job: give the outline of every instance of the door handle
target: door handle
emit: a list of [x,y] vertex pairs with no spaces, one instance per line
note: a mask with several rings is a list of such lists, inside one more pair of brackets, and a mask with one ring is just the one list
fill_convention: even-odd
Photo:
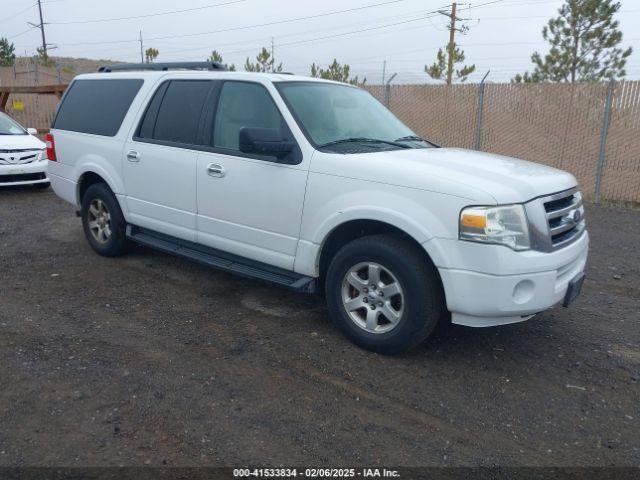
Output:
[[140,153],[136,151],[132,150],[131,150],[126,153],[126,157],[128,161],[133,162],[139,162],[140,160]]
[[223,166],[216,164],[212,163],[207,166],[207,173],[209,176],[216,177],[224,177],[225,175],[225,169]]

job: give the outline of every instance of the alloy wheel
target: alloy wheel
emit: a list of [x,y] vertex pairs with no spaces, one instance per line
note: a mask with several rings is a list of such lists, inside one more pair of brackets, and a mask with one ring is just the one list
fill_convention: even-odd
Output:
[[107,243],[111,237],[112,233],[111,226],[111,216],[105,203],[100,199],[93,199],[90,204],[88,211],[88,225],[91,233],[95,240],[102,244]]
[[391,331],[399,324],[404,308],[404,294],[401,284],[390,270],[375,262],[362,262],[355,265],[347,271],[342,284],[341,294],[344,308],[352,321],[359,327],[370,333],[379,334]]

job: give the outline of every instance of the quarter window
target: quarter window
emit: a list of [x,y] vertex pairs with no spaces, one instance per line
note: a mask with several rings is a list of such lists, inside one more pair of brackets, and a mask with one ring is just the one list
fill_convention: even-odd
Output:
[[105,136],[112,136],[116,135],[131,104],[143,83],[140,79],[89,79],[74,81],[61,103],[51,128]]

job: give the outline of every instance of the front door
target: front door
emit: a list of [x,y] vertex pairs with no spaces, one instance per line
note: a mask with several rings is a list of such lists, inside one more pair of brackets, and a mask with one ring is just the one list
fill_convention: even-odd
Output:
[[[250,82],[229,80],[222,82],[209,136],[210,151],[200,153],[197,163],[198,242],[219,249],[283,268],[292,270],[298,241],[307,175],[307,161],[293,165],[279,163],[276,158],[244,154],[239,151],[239,132],[242,127],[276,128],[282,131],[283,138],[294,139],[268,90],[262,84]],[[303,156],[298,149],[296,153],[301,161]]]

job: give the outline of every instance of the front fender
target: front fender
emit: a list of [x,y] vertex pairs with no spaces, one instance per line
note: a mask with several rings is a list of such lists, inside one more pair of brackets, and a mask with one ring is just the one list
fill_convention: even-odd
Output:
[[317,275],[320,254],[322,246],[332,231],[344,223],[356,220],[371,220],[386,223],[401,230],[427,248],[428,242],[435,237],[444,238],[457,238],[457,226],[459,211],[468,202],[463,198],[428,191],[339,177],[310,173],[302,223],[300,243],[294,270],[309,275]]

